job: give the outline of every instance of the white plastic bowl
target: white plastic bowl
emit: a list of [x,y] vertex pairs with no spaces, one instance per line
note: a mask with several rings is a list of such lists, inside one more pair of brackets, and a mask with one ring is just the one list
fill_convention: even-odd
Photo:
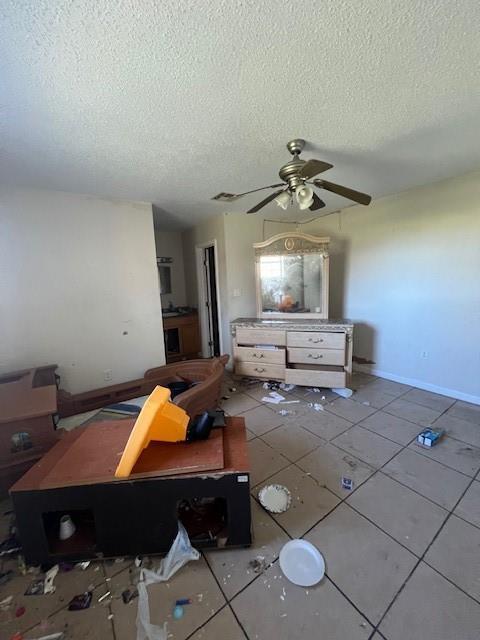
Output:
[[280,551],[279,560],[280,566],[282,571],[289,581],[300,586],[307,587],[315,585],[323,578],[325,571],[325,563],[322,555],[317,548],[307,541],[302,539],[295,539],[286,543]]

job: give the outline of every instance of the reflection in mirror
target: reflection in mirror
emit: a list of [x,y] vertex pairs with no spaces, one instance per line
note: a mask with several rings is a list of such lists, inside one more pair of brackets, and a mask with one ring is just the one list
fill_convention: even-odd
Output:
[[302,255],[266,255],[260,256],[260,278],[262,313],[322,313],[322,269],[324,257],[320,252]]

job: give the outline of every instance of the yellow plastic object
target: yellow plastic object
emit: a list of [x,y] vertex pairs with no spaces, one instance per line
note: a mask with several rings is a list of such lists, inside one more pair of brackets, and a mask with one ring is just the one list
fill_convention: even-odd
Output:
[[170,390],[161,386],[157,386],[146,401],[134,425],[115,473],[115,477],[120,478],[128,477],[142,452],[149,444],[151,440],[167,442],[185,442],[189,417],[183,409],[170,402]]

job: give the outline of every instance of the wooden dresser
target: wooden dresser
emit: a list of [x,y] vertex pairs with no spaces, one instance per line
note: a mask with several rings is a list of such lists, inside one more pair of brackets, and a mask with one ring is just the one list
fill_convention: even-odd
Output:
[[278,380],[297,385],[333,388],[342,388],[348,386],[352,370],[353,324],[347,320],[295,319],[275,320],[256,318],[238,318],[231,323],[231,331],[233,339],[234,370],[237,375]]

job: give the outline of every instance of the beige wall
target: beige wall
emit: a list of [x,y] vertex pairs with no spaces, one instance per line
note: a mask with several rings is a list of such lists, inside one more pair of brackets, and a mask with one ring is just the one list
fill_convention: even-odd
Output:
[[147,368],[165,363],[161,310],[156,265],[151,204],[107,200],[61,192],[0,188],[0,372],[49,363],[58,363],[63,388],[76,392],[105,385],[104,370],[112,370],[112,384],[140,376]]
[[171,272],[172,294],[162,294],[162,307],[165,308],[169,306],[170,302],[175,306],[186,306],[187,302],[185,283],[184,260],[182,236],[181,232],[172,232],[155,230],[155,235],[156,253],[157,257],[171,257],[173,261],[170,266]]
[[[369,207],[352,207],[298,227],[302,232],[331,236],[330,285],[330,317],[349,317],[355,321],[355,355],[373,362],[368,368],[383,376],[480,403],[480,171],[374,201]],[[259,215],[229,214],[224,216],[228,319],[255,314],[254,258],[252,243],[283,231],[293,230],[296,226],[267,222]]]

